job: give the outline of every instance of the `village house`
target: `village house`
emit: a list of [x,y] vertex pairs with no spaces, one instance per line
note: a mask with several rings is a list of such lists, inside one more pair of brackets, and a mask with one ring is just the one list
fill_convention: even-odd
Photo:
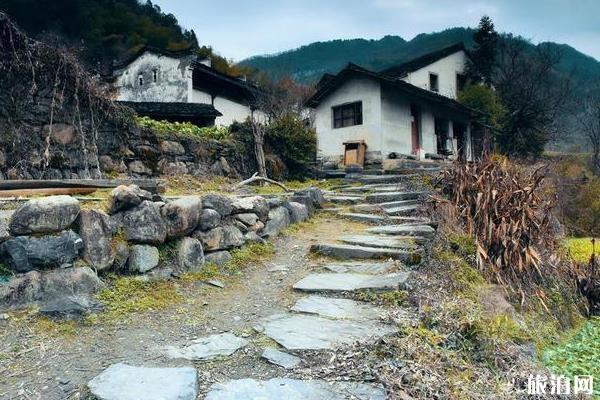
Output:
[[471,160],[482,150],[477,128],[473,127],[474,112],[456,101],[458,92],[465,86],[465,71],[468,54],[461,43],[379,72],[374,72],[350,63],[336,75],[324,75],[318,85],[317,92],[306,102],[313,111],[318,143],[318,156],[321,160],[338,162],[345,165],[370,163],[409,157],[420,160],[448,158]]
[[112,81],[117,100],[133,108],[141,115],[172,121],[189,121],[200,126],[209,126],[214,124],[228,126],[235,121],[242,122],[252,115],[257,96],[259,92],[256,87],[242,79],[231,77],[212,68],[209,59],[199,60],[192,49],[180,51],[168,51],[145,46],[128,59],[113,66]]

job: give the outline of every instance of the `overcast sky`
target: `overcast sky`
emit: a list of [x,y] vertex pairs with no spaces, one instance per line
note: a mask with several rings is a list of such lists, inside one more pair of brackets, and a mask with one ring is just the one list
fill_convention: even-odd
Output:
[[398,35],[408,40],[420,33],[427,33],[457,26],[476,26],[482,14],[489,14],[494,21],[497,30],[519,34],[535,42],[550,41],[569,44],[579,50],[600,60],[600,0],[254,0],[153,0],[166,12],[174,14],[185,28],[194,29],[201,45],[210,45],[221,54],[237,61],[253,55],[276,53],[316,41],[353,38],[378,39],[386,35]]

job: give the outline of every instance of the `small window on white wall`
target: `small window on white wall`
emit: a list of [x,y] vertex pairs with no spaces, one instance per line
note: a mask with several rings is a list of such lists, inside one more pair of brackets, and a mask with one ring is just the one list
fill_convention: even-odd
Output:
[[143,86],[143,76],[140,74],[138,77],[138,84],[139,86]]
[[439,90],[439,86],[438,75],[433,73],[430,73],[429,76],[429,84],[430,90],[434,92],[438,92]]
[[157,75],[157,70],[153,70],[153,82],[156,83],[157,81],[158,73]]

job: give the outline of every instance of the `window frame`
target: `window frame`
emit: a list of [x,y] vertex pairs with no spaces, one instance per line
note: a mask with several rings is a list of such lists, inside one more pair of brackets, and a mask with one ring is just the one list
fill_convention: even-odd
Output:
[[139,74],[137,80],[139,88],[140,86],[141,88],[144,84],[144,79],[142,74]]
[[[429,72],[429,90],[436,93],[439,93],[439,74],[433,72]],[[432,86],[432,77],[435,77],[435,90]]]
[[[457,94],[465,89],[465,88],[467,84],[467,78],[466,74],[457,72],[456,75],[456,88]],[[460,84],[462,78],[462,88]]]
[[363,104],[362,99],[358,101],[350,102],[333,106],[332,107],[332,125],[333,129],[339,129],[354,126],[363,125]]

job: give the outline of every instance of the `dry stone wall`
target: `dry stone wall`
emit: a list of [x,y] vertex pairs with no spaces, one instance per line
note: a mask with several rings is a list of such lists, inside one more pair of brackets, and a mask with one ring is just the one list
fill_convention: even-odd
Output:
[[232,258],[230,251],[250,243],[260,243],[276,235],[289,225],[307,219],[324,201],[321,191],[315,188],[305,189],[285,198],[268,198],[260,196],[235,197],[212,194],[201,197],[189,196],[171,200],[150,193],[133,185],[116,187],[111,194],[108,212],[96,209],[82,209],[79,201],[69,196],[54,196],[30,200],[19,207],[8,218],[0,219],[0,262],[15,273],[8,283],[0,286],[0,310],[36,305],[45,312],[76,312],[96,307],[93,295],[104,286],[98,275],[107,272],[126,275],[142,275],[145,279],[168,278],[192,271],[202,271],[208,263],[222,265]]

